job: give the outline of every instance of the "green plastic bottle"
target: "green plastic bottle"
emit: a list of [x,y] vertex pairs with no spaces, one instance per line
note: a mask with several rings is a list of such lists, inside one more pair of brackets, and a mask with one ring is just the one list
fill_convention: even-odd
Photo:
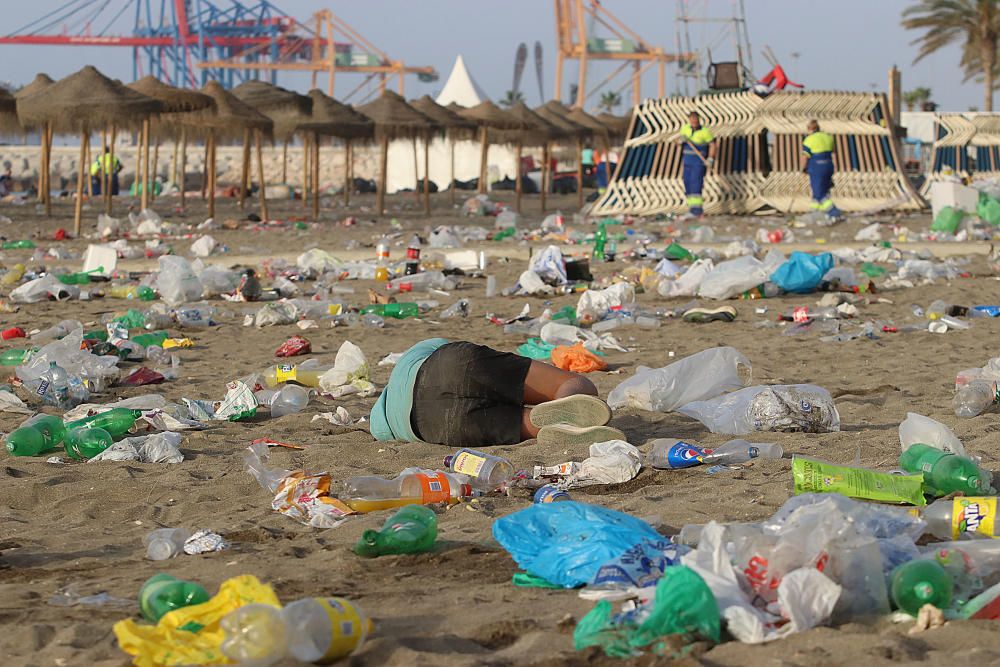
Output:
[[103,428],[78,427],[67,431],[63,444],[66,452],[70,458],[78,460],[88,460],[101,453],[114,443],[113,437]]
[[92,330],[94,331],[85,332],[83,336],[84,339],[91,340],[108,341],[108,332],[105,330]]
[[117,323],[122,323],[129,329],[143,328],[147,321],[146,314],[138,310],[130,308],[123,314],[113,319],[113,321]]
[[15,366],[22,365],[27,362],[30,357],[38,348],[31,349],[10,349],[0,352],[0,365],[7,366]]
[[103,266],[88,271],[63,274],[56,276],[61,283],[69,285],[74,285],[89,284],[91,274],[96,273],[103,273]]
[[3,250],[18,249],[33,249],[37,247],[31,239],[24,240],[5,241],[0,246]]
[[102,429],[115,439],[122,437],[131,429],[137,419],[142,415],[142,411],[123,408],[114,408],[107,411],[69,422],[65,424],[67,430],[83,428]]
[[437,522],[435,513],[430,509],[422,505],[409,505],[401,509],[385,522],[381,530],[366,530],[354,549],[356,554],[365,557],[377,557],[381,555],[422,553],[432,549],[437,536]]
[[28,419],[19,427],[6,436],[6,447],[9,453],[15,456],[34,456],[55,448],[59,447],[66,434],[66,427],[60,417],[39,413]]
[[916,617],[921,608],[927,603],[943,610],[950,606],[954,585],[947,571],[936,560],[910,560],[896,568],[892,575],[891,594],[896,607]]
[[675,242],[671,242],[664,252],[665,257],[671,260],[694,260],[698,258],[695,255],[679,244]]
[[419,316],[419,308],[417,303],[401,303],[378,304],[367,306],[361,310],[361,314],[375,314],[383,317],[387,317],[397,319],[402,319]]
[[603,221],[599,223],[594,236],[594,246],[592,256],[594,260],[603,261],[605,258],[605,247],[607,239],[607,232],[605,223]]
[[130,340],[135,343],[144,347],[152,345],[162,346],[163,343],[169,336],[168,332],[164,331],[157,331],[155,332],[140,334],[133,337]]
[[552,321],[561,321],[565,320],[568,325],[575,325],[577,315],[575,306],[571,305],[567,305],[552,315]]
[[957,492],[967,495],[976,496],[988,494],[990,488],[991,476],[983,471],[970,459],[946,452],[931,446],[917,443],[910,446],[901,454],[900,465],[905,471],[913,473],[924,473],[924,493],[937,497]]
[[494,241],[499,241],[513,236],[517,233],[516,227],[509,227],[501,231],[493,234],[492,239]]
[[198,584],[181,580],[164,573],[159,573],[147,580],[142,587],[139,594],[139,603],[141,612],[144,618],[153,623],[157,623],[163,615],[173,610],[206,602],[210,599],[208,592]]

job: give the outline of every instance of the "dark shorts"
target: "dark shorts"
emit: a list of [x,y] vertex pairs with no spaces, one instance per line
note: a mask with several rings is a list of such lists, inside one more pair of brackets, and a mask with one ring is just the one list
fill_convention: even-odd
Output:
[[471,447],[518,443],[522,441],[521,430],[525,381],[531,363],[531,359],[466,342],[448,343],[437,350],[421,365],[415,381],[410,425],[421,440],[456,447]]

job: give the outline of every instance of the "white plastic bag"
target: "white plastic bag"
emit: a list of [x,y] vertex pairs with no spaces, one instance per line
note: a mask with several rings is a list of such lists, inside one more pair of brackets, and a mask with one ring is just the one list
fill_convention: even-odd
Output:
[[677,280],[662,280],[656,289],[661,296],[668,297],[696,296],[704,280],[714,270],[715,266],[712,260],[707,258],[697,259]]
[[962,443],[950,428],[940,422],[913,412],[908,412],[906,419],[899,425],[899,435],[902,451],[906,451],[911,445],[919,443],[931,446],[946,452],[952,453],[962,457],[968,456]]
[[758,431],[801,432],[821,433],[839,431],[840,421],[839,414],[828,391],[815,385],[802,384],[798,385],[777,385],[748,387],[710,400],[696,401],[680,407],[677,411],[698,420],[714,433],[734,435],[743,435]]
[[522,295],[527,295],[552,294],[553,290],[551,286],[545,284],[539,275],[530,270],[526,270],[518,277],[518,284],[519,288],[517,294]]
[[450,226],[441,225],[435,228],[431,233],[429,237],[429,247],[434,248],[457,248],[461,246],[461,242]]
[[520,216],[514,211],[508,209],[503,211],[498,214],[495,220],[495,229],[500,230],[510,228],[516,228],[520,220]]
[[204,235],[193,243],[191,246],[191,253],[197,257],[209,257],[217,246],[216,240],[210,235]]
[[636,300],[634,287],[629,283],[617,283],[602,290],[585,290],[581,296],[576,307],[576,314],[589,313],[593,321],[601,320],[614,308],[619,308],[631,311]]
[[784,261],[784,256],[778,252],[771,251],[763,262],[750,255],[723,262],[715,266],[714,270],[703,279],[697,295],[706,298],[721,300],[728,299],[765,282],[770,274]]
[[166,255],[159,258],[159,274],[157,278],[157,288],[164,303],[172,307],[200,299],[203,292],[203,286],[187,259],[172,255]]
[[32,280],[17,287],[10,294],[10,300],[15,303],[35,303],[48,300],[50,296],[58,300],[64,300],[79,295],[79,288],[75,286],[62,284],[54,275],[48,274],[42,277]]
[[584,341],[588,339],[584,331],[577,327],[550,321],[542,327],[540,337],[546,343],[557,346],[571,346],[578,342]]
[[711,398],[724,392],[746,386],[751,378],[751,364],[745,356],[732,347],[719,347],[702,351],[667,366],[657,369],[640,366],[635,375],[619,384],[608,396],[608,405],[614,409],[630,407],[651,411],[669,412],[692,402]]
[[333,367],[324,373],[319,379],[319,386],[326,393],[332,393],[341,386],[352,384],[358,381],[368,383],[369,373],[369,366],[363,351],[357,346],[349,341],[344,341],[337,353]]
[[590,456],[582,462],[576,472],[559,485],[565,488],[575,488],[599,484],[614,484],[627,482],[637,475],[641,467],[641,454],[637,448],[621,439],[591,444],[589,451]]
[[331,271],[338,271],[342,264],[340,260],[323,250],[317,248],[313,248],[299,255],[296,260],[296,264],[299,270],[313,277]]
[[557,246],[551,245],[532,257],[529,270],[535,273],[547,284],[558,285],[566,284],[567,280],[565,261],[560,250]]

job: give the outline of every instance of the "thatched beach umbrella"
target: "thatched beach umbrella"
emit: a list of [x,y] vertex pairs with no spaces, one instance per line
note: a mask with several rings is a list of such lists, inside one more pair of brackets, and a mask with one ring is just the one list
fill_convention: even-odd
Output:
[[[41,133],[41,149],[39,183],[39,201],[45,205],[45,216],[51,216],[51,198],[50,171],[52,136],[52,130],[51,123],[46,123],[36,127],[19,117],[18,122],[26,129],[38,129]],[[15,100],[32,95],[52,85],[55,81],[46,74],[39,72],[31,82],[14,93]]]
[[[467,138],[472,136],[475,130],[475,124],[463,118],[459,114],[444,106],[437,104],[428,94],[411,102],[412,106],[430,119],[438,129],[439,133],[448,137],[451,145],[450,190],[451,203],[454,203],[455,196],[454,179],[454,143],[456,138]],[[430,132],[425,137],[424,168],[424,204],[426,213],[430,214],[429,189],[429,154]]]
[[582,142],[582,138],[589,135],[589,131],[568,119],[561,113],[548,105],[537,106],[533,111],[557,130],[559,134],[554,134],[552,138],[543,148],[543,157],[544,165],[542,177],[543,182],[542,211],[545,212],[546,202],[545,196],[552,184],[551,163],[551,145],[553,141],[562,141],[574,139],[578,145]]
[[624,143],[626,133],[627,133],[630,121],[629,117],[625,116],[620,116],[606,112],[603,112],[594,117],[604,125],[607,130],[609,142],[614,145],[620,145]]
[[[151,115],[159,112],[163,108],[159,102],[134,91],[106,77],[91,66],[87,66],[76,73],[64,78],[37,92],[18,99],[17,104],[18,115],[24,122],[39,125],[50,124],[55,132],[79,132],[81,136],[80,161],[78,165],[78,171],[74,227],[76,235],[80,232],[86,151],[91,130],[111,126],[113,130],[118,127],[135,127]],[[110,162],[114,163],[113,142]]]
[[[343,193],[345,205],[349,204],[351,190],[353,186],[353,142],[360,140],[369,140],[374,134],[374,125],[370,119],[348,105],[339,102],[317,89],[309,91],[309,96],[312,100],[312,110],[310,119],[299,126],[302,131],[314,133],[318,146],[318,136],[330,136],[342,139],[345,143],[345,180]],[[314,205],[315,217],[318,217],[318,169],[316,175],[316,192]]]
[[401,96],[387,89],[375,100],[356,109],[373,122],[375,135],[380,144],[380,172],[376,206],[379,214],[384,213],[385,192],[387,180],[387,168],[388,144],[390,139],[414,137],[433,126],[432,121],[415,109],[408,105]]
[[519,120],[522,124],[522,128],[518,130],[498,131],[494,135],[498,141],[514,143],[516,147],[516,210],[520,213],[523,192],[521,163],[523,146],[530,145],[544,146],[549,140],[560,135],[559,130],[531,110],[522,102],[518,102],[509,109],[508,113]]
[[[158,101],[162,106],[162,113],[176,114],[197,111],[209,108],[214,104],[212,98],[196,91],[178,88],[164,83],[152,76],[147,76],[130,84],[126,87]],[[136,169],[137,177],[136,182],[141,184],[141,209],[148,208],[150,186],[153,180],[150,171],[150,137],[152,130],[151,118],[143,121],[141,145],[141,158]],[[183,175],[186,165],[186,127],[180,126],[180,142],[183,146],[181,154],[181,171]],[[182,202],[184,205],[184,187],[183,178],[180,185]],[[159,146],[159,131],[157,131],[156,145]],[[153,174],[157,171],[154,163]]]
[[215,81],[209,81],[201,92],[213,99],[213,106],[198,111],[165,116],[166,121],[186,126],[190,132],[206,138],[206,185],[209,201],[209,217],[215,216],[216,158],[217,140],[243,139],[247,130],[270,134],[274,125],[271,120],[240,100]]
[[[298,130],[299,126],[310,118],[313,100],[309,97],[259,80],[250,80],[231,90],[236,97],[270,119],[274,123],[273,134],[275,139],[283,141],[285,146]],[[248,187],[249,175],[249,137],[244,137],[243,172],[240,194],[240,204],[242,208]],[[263,179],[263,167],[259,166],[259,173],[262,202],[266,197]],[[262,156],[258,136],[257,158],[260,165]],[[287,160],[287,147],[282,159]],[[304,172],[304,183],[309,177]],[[283,172],[287,172],[287,167],[283,167]],[[262,217],[267,219],[263,212]],[[303,192],[305,195],[305,182]]]
[[480,173],[478,187],[479,193],[485,193],[487,188],[488,140],[488,133],[490,129],[499,130],[514,130],[522,128],[522,123],[508,113],[498,107],[490,101],[487,100],[474,107],[457,112],[465,119],[475,123],[479,127],[481,148],[481,154]]

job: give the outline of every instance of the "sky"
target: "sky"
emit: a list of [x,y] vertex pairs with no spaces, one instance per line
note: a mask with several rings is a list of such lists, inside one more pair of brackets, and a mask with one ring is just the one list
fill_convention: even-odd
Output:
[[[886,90],[887,72],[894,63],[902,70],[904,91],[921,86],[932,89],[934,99],[943,110],[960,111],[982,106],[982,88],[974,82],[962,83],[959,46],[947,48],[913,66],[916,50],[910,43],[917,35],[901,27],[900,16],[909,0],[744,0],[754,75],[760,78],[770,67],[760,52],[768,45],[791,78],[815,90]],[[407,78],[406,97],[434,94],[443,86],[457,54],[462,54],[475,80],[496,101],[512,86],[514,55],[519,42],[529,45],[529,58],[520,87],[529,105],[539,104],[539,87],[531,54],[535,40],[541,41],[544,52],[543,84],[546,100],[553,95],[556,36],[552,3],[547,0],[323,0],[279,0],[274,3],[299,20],[308,19],[316,10],[329,8],[390,57],[414,66],[434,66],[442,77],[435,83],[420,83],[414,75]],[[39,70],[59,79],[90,63],[109,75],[128,81],[132,79],[131,48],[28,46],[2,44],[0,50],[4,78],[17,85],[29,82]],[[604,0],[604,5],[648,43],[676,51],[676,0]],[[30,2],[4,2],[4,31],[14,30],[70,2],[66,0],[34,0]],[[733,57],[732,41],[719,27],[691,26],[692,46],[710,45],[717,61]],[[688,0],[691,16],[731,16],[733,0]],[[119,10],[134,6],[135,0],[73,0],[77,3],[108,4],[97,31]],[[336,97],[343,97],[363,80],[361,75],[343,74],[337,78]],[[304,91],[310,86],[306,75],[280,73],[278,84]],[[128,35],[134,21],[134,9],[127,9],[109,32]],[[590,85],[595,85],[612,69],[606,63],[591,65]],[[655,77],[649,74],[643,81],[643,97],[656,96]],[[577,63],[566,65],[564,82],[576,81]],[[667,69],[667,94],[677,91],[675,72]],[[231,0],[210,0],[225,7]],[[157,5],[163,0],[137,0]],[[561,96],[568,98],[568,82]],[[627,82],[619,77],[616,89]],[[258,0],[241,0],[252,5]],[[629,100],[629,88],[622,95]]]

